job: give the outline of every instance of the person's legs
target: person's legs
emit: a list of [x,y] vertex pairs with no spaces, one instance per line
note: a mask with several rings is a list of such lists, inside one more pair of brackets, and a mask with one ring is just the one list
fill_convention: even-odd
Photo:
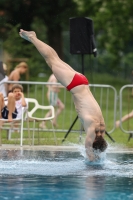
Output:
[[[0,92],[0,118],[2,118],[2,116],[1,112],[5,105],[4,100],[3,94]],[[0,128],[3,124],[3,121],[0,121]]]
[[[49,104],[55,107],[57,103],[58,95],[56,92],[51,91],[49,92],[47,97],[48,97]],[[41,128],[42,128],[46,129],[47,127],[46,126],[46,122],[44,121],[40,123],[39,126]],[[46,117],[50,117],[52,114],[51,110],[47,112],[45,116]]]
[[71,68],[71,67],[60,59],[54,49],[49,46],[43,42],[39,40],[36,36],[35,32],[31,31],[30,32],[26,31],[25,31],[21,29],[19,34],[20,34],[21,37],[29,41],[34,44],[34,45],[40,53],[44,58],[48,65],[51,69],[53,72],[53,73],[59,82],[65,87],[69,85],[73,78],[76,72],[76,71]]
[[8,101],[7,108],[9,112],[8,115],[8,121],[10,121],[11,123],[12,119],[12,114],[15,110],[15,99],[13,93],[9,93],[8,96]]
[[[121,118],[122,123],[123,122],[129,120],[131,118],[133,118],[133,111],[132,111],[128,114],[127,114]],[[118,128],[120,125],[120,120],[116,121],[116,127]]]
[[0,118],[2,118],[1,112],[5,105],[4,100],[3,94],[0,92]]
[[64,109],[65,107],[61,100],[59,98],[57,101],[57,109],[55,113],[55,117],[53,121],[53,125],[56,126],[57,126],[57,119],[58,117]]
[[[44,121],[42,121],[39,125],[40,128],[45,128],[43,129],[48,128],[46,126],[46,122]],[[50,109],[50,111],[46,113],[45,118],[50,117],[52,115],[52,111]]]
[[[57,99],[57,105],[56,107],[55,105],[55,116],[53,122],[53,124],[56,128],[58,126],[57,123],[57,119],[60,114],[64,109],[65,107],[61,100],[59,99]],[[40,123],[39,127],[42,128],[46,128],[46,122],[44,121],[41,123]],[[45,117],[50,117],[52,113],[50,110],[48,113],[46,113]],[[57,107],[57,109],[56,108]]]

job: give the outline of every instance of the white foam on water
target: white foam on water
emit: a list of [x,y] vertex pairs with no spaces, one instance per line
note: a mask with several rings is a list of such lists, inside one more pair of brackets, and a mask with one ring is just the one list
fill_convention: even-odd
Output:
[[100,158],[98,161],[92,162],[88,161],[88,159],[86,159],[86,154],[84,146],[79,145],[79,148],[77,144],[77,146],[79,150],[81,155],[83,156],[85,160],[85,164],[88,166],[88,170],[85,171],[86,174],[84,175],[90,176],[95,175],[104,176],[111,176],[128,177],[133,177],[133,160],[129,160],[120,162],[118,162],[117,156],[115,159],[109,160],[108,155],[107,153],[112,152],[123,151],[123,155],[125,153],[123,150],[123,146],[121,145],[110,145],[109,143],[107,150],[104,152],[100,154]]
[[83,160],[71,159],[64,161],[51,161],[47,160],[43,161],[30,160],[5,161],[1,160],[0,163],[0,174],[21,175],[19,174],[27,175],[31,175],[31,174],[52,176],[57,175],[65,175],[74,174],[80,171],[84,168],[85,168]]
[[1,159],[0,162],[0,174],[2,175],[6,174],[7,175],[34,175],[55,176],[59,175],[62,176],[68,175],[87,176],[108,176],[129,177],[133,177],[133,162],[130,158],[130,160],[122,161],[121,162],[117,159],[117,155],[114,159],[108,157],[106,152],[102,153],[99,161],[95,162],[88,162],[88,160],[86,160],[86,155],[84,145],[76,145],[79,151],[78,153],[76,152],[70,152],[72,155],[72,157],[63,153],[59,157],[57,152],[57,156],[53,158],[51,157],[49,158],[45,156],[45,151],[44,154],[44,158],[37,157],[38,152],[35,152],[37,153],[31,151],[30,154],[34,153],[33,154],[32,158],[27,158],[24,156],[18,158],[20,159]]

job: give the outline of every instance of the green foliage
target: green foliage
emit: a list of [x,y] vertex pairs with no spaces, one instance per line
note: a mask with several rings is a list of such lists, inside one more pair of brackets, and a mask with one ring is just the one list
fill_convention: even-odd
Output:
[[29,57],[30,55],[30,51],[32,50],[33,46],[29,43],[28,43],[21,39],[18,32],[19,32],[19,26],[20,26],[19,24],[15,26],[9,25],[11,24],[6,24],[7,29],[9,29],[8,33],[7,34],[7,39],[4,41],[4,45],[3,46],[5,50],[7,50],[9,54],[13,57],[25,57],[25,56]]
[[[43,0],[39,1],[33,0],[26,1],[20,0],[16,0],[12,1],[8,0],[1,0],[0,3],[1,10],[0,17],[0,32],[1,38],[4,42],[5,40],[4,47],[8,52],[15,57],[25,57],[29,58],[29,63],[32,70],[30,70],[32,79],[37,76],[38,72],[50,73],[45,63],[34,47],[27,42],[19,38],[18,32],[20,27],[29,30],[35,30],[39,38],[47,43],[55,49],[61,58],[74,67],[80,71],[80,67],[75,67],[79,65],[74,56],[70,56],[69,49],[69,18],[73,17],[84,16],[92,18],[94,25],[94,29],[96,44],[98,50],[98,54],[96,62],[94,60],[94,66],[100,73],[107,72],[113,74],[123,71],[126,77],[129,74],[132,67],[132,55],[131,53],[133,49],[132,35],[133,29],[132,16],[133,2],[129,0],[118,1],[114,0],[110,1],[104,0],[81,0],[83,1],[75,0],[49,0],[51,1]],[[64,31],[68,31],[67,40],[63,35]],[[84,63],[89,63],[89,59],[88,57]],[[87,71],[89,66],[85,66]]]
[[[35,47],[30,43],[22,39],[19,35],[19,24],[15,26],[10,26],[12,25],[8,24],[6,26],[9,30],[7,34],[7,39],[4,41],[3,46],[4,50],[8,52],[13,58],[29,58],[28,62],[30,75],[30,80],[36,80],[36,78],[40,72],[47,72],[51,71],[47,69],[49,69],[45,63],[45,62],[38,52],[37,51]],[[41,35],[42,39],[45,39],[44,35]],[[38,28],[33,24],[35,30]],[[43,28],[39,29],[42,30],[43,30]],[[38,30],[37,33],[39,32]],[[45,33],[44,31],[43,33]]]
[[133,5],[133,1],[129,0],[129,1],[125,0],[121,1],[111,0],[112,1],[104,0],[92,0],[88,2],[87,0],[83,0],[82,9],[82,15],[86,15],[94,20],[94,27],[96,38],[98,49],[106,49],[106,51],[112,53],[115,59],[112,64],[112,68],[113,68],[117,67],[121,60],[121,54],[123,51],[124,55],[129,52],[129,43],[130,45],[130,51],[133,50],[133,45],[131,46],[133,27],[133,22],[132,24],[133,18],[132,13]]
[[[39,72],[49,73],[48,68],[43,60],[34,47],[27,42],[19,38],[18,32],[20,28],[27,30],[34,30],[37,34],[40,39],[46,42],[55,49],[62,59],[63,57],[63,50],[62,33],[63,29],[68,28],[69,22],[69,18],[72,14],[76,16],[76,3],[71,0],[70,1],[66,0],[60,0],[56,1],[52,0],[49,1],[45,0],[38,1],[34,0],[25,1],[21,0],[15,0],[13,1],[7,0],[0,2],[0,5],[3,11],[2,16],[0,23],[0,32],[1,36],[5,42],[4,43],[4,50],[8,51],[13,57],[24,57],[29,58],[30,73],[32,80],[36,77]],[[6,24],[8,21],[8,27]]]

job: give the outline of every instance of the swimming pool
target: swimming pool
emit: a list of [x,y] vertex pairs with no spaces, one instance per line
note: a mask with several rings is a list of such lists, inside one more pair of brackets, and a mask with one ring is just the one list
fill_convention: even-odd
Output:
[[86,164],[83,151],[74,152],[66,151],[53,151],[15,150],[0,150],[0,200],[5,199],[38,200],[49,200],[53,199],[62,200],[106,200],[111,199],[120,200],[118,199],[124,200],[133,199],[133,153],[107,153],[105,158],[102,162],[102,164],[88,165]]

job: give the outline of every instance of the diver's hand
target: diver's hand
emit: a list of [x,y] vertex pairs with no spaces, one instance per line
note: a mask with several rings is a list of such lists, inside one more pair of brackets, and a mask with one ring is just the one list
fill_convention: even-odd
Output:
[[87,159],[91,162],[98,161],[100,158],[97,151],[96,153],[93,148],[88,148],[90,149],[86,149],[86,151]]

